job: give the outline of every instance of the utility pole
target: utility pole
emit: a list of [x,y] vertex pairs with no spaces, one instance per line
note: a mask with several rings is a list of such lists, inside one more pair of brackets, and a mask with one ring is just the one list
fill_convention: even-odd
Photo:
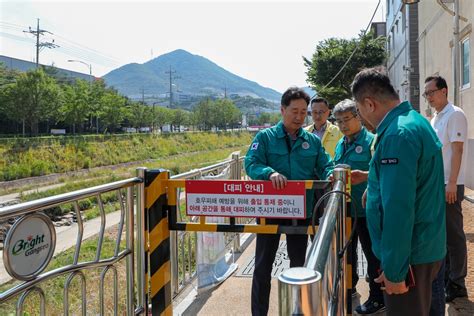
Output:
[[58,45],[54,44],[54,40],[51,42],[40,42],[40,35],[44,35],[44,33],[48,33],[52,35],[54,34],[50,32],[45,30],[40,29],[39,23],[40,19],[38,17],[37,22],[37,26],[36,31],[31,29],[31,27],[30,26],[28,31],[23,31],[23,32],[32,34],[37,37],[36,38],[36,68],[40,67],[39,66],[39,54],[42,48],[54,48],[59,47]]
[[227,86],[225,86],[224,89],[224,98],[227,99]]
[[143,86],[140,90],[140,91],[142,95],[142,104],[145,104],[145,90]]
[[453,101],[456,106],[461,106],[459,101],[460,89],[460,82],[459,78],[460,72],[460,56],[459,33],[459,0],[454,0],[454,7],[453,30],[453,82],[454,88],[453,93]]
[[173,79],[180,79],[180,77],[179,76],[175,76],[173,75],[177,72],[176,71],[172,71],[172,69],[170,65],[170,70],[165,72],[167,74],[169,74],[169,107],[171,110],[172,106],[172,101],[173,97],[172,86],[173,85],[172,82]]

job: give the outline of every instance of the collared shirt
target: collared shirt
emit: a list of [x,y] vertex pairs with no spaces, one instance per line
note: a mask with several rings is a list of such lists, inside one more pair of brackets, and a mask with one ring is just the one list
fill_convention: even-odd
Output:
[[[325,131],[320,139],[323,146],[326,151],[332,159],[334,157],[335,149],[336,145],[340,138],[344,136],[337,126],[333,124],[329,121],[326,121]],[[304,128],[307,131],[314,134],[314,127],[315,129],[314,123]]]
[[451,162],[453,153],[451,143],[456,142],[460,142],[464,143],[461,164],[456,184],[461,185],[465,184],[465,175],[467,155],[467,131],[468,133],[467,119],[462,109],[450,103],[448,103],[443,110],[435,114],[431,121],[431,124],[435,131],[443,146],[442,153],[443,151],[444,174],[445,184],[447,184],[451,173]]
[[[342,138],[344,143],[344,151],[345,151],[349,148],[351,144],[355,142],[359,136],[362,130],[362,129],[360,131],[354,134],[349,137],[345,136]],[[365,127],[361,127],[363,128]]]
[[327,122],[318,130],[316,129],[316,125],[314,125],[314,128],[312,133],[316,135],[321,141],[322,139],[327,127]]

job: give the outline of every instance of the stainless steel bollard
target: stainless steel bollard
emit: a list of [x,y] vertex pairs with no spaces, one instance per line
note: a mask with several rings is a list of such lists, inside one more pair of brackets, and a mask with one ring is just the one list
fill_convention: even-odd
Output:
[[321,274],[318,272],[308,268],[302,267],[296,267],[283,271],[278,278],[279,298],[279,314],[283,316],[290,315],[322,315],[321,303],[322,281]]

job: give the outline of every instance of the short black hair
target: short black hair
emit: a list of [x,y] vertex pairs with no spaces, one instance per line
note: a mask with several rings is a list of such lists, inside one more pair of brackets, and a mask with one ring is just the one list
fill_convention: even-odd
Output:
[[447,83],[445,79],[442,77],[438,75],[436,76],[430,76],[425,79],[425,83],[427,83],[433,80],[435,81],[436,86],[438,89],[442,89],[444,88],[448,89]]
[[312,108],[312,105],[315,103],[322,103],[326,104],[326,106],[330,109],[332,108],[327,100],[328,99],[326,99],[322,97],[317,97],[313,99],[312,99],[310,103]]
[[381,66],[370,68],[364,69],[357,74],[354,79],[351,86],[352,93],[356,101],[361,101],[364,97],[369,96],[379,99],[386,100],[398,100],[399,96],[392,85],[386,71],[385,67]]
[[293,100],[304,99],[307,105],[309,104],[310,100],[310,96],[302,89],[298,87],[294,86],[293,86],[289,88],[283,93],[281,100],[281,105],[285,108],[289,106],[290,102]]

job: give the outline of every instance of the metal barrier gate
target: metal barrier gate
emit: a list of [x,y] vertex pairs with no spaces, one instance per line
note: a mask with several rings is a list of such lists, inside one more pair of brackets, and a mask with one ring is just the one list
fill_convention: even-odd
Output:
[[[36,273],[24,277],[18,276],[9,289],[2,289],[7,286],[3,284],[0,293],[0,314],[9,314],[7,301],[19,295],[15,307],[17,315],[23,315],[25,301],[34,293],[39,295],[39,315],[61,314],[78,314],[77,310],[70,311],[71,285],[76,278],[81,281],[80,288],[74,294],[80,297],[80,313],[84,315],[92,313],[99,314],[113,313],[117,316],[119,307],[119,291],[120,286],[117,275],[117,268],[125,259],[126,279],[126,300],[123,304],[127,315],[140,314],[145,308],[144,298],[141,291],[136,290],[144,286],[139,276],[144,274],[142,269],[140,252],[135,251],[134,238],[135,233],[134,212],[134,189],[137,196],[143,195],[140,178],[133,178],[91,188],[68,193],[11,206],[0,209],[0,221],[4,222],[9,219],[16,219],[16,223],[34,216],[43,216],[43,211],[55,207],[62,207],[71,202],[77,219],[77,229],[76,240],[70,262],[49,271]],[[80,258],[81,248],[83,244],[84,222],[79,203],[87,198],[95,198],[100,212],[100,226],[97,239],[96,250],[94,258]],[[120,211],[120,219],[113,252],[111,256],[105,256],[102,252],[105,240],[105,234],[106,216],[103,195],[116,193]],[[87,310],[86,290],[89,285],[85,274],[94,269],[100,269],[99,284],[99,306],[91,310]],[[52,298],[52,293],[46,293],[40,286],[54,279],[63,282],[63,291],[62,308],[58,310],[48,309],[48,300]],[[107,285],[105,281],[111,270],[113,274],[112,301],[112,311],[107,312],[104,298]],[[137,216],[137,227],[142,227],[143,217]],[[136,246],[142,250],[144,245],[138,237]],[[125,245],[121,244],[123,229],[125,228]],[[4,250],[8,248],[8,234]],[[135,272],[139,278],[138,284],[135,280]],[[137,236],[143,235],[138,228]],[[48,247],[54,250],[54,243]],[[60,277],[65,277],[64,282]],[[139,296],[134,296],[137,291]],[[9,258],[4,254],[3,258]]]
[[[339,168],[334,171],[335,178],[334,191],[325,210],[325,215],[310,250],[305,266],[320,277],[314,280],[318,291],[310,290],[304,294],[302,289],[289,286],[286,290],[280,290],[280,315],[350,315],[352,310],[350,295],[352,289],[350,256],[341,251],[347,244],[351,230],[350,214],[346,215],[346,194],[350,194],[350,170]],[[172,311],[172,298],[171,291],[172,285],[170,265],[171,252],[169,239],[170,231],[223,232],[243,232],[273,234],[277,233],[296,234],[314,234],[311,226],[296,226],[266,225],[265,220],[261,219],[260,224],[240,224],[235,222],[235,218],[231,218],[228,224],[206,223],[206,216],[200,216],[199,223],[177,221],[179,211],[177,206],[179,198],[177,190],[185,187],[185,180],[170,179],[167,170],[144,170],[146,203],[145,210],[149,217],[150,254],[150,274],[151,282],[150,297],[153,315],[170,315]],[[287,283],[294,282],[298,284],[305,280],[305,276],[292,274],[292,269],[288,269],[291,276]],[[312,189],[317,181],[306,181],[306,189]]]
[[[230,166],[234,175],[240,176],[241,158],[237,155],[231,160],[205,168],[170,178],[168,170],[149,170],[142,168],[137,169],[138,177],[13,206],[0,208],[0,222],[5,219],[37,213],[52,207],[72,203],[77,217],[78,227],[74,254],[71,263],[30,277],[6,290],[0,287],[0,310],[6,302],[20,295],[16,304],[16,315],[22,315],[25,300],[33,293],[39,294],[40,315],[52,314],[47,308],[48,298],[40,286],[44,282],[62,276],[67,276],[63,286],[63,314],[68,315],[70,311],[70,285],[76,279],[81,280],[80,295],[80,310],[83,315],[91,313],[103,315],[109,313],[104,305],[107,282],[104,281],[111,270],[113,274],[112,309],[114,314],[118,315],[120,285],[117,279],[117,266],[125,260],[126,278],[126,292],[125,313],[129,315],[137,314],[172,315],[172,299],[186,283],[185,279],[179,280],[177,245],[177,232],[195,232],[199,231],[240,233],[244,232],[261,233],[313,234],[312,227],[298,226],[266,225],[263,218],[259,224],[246,224],[239,218],[230,218],[227,224],[216,224],[206,223],[205,217],[201,216],[198,222],[183,222],[178,220],[179,190],[185,186],[184,179]],[[345,205],[345,197],[335,196],[330,199],[327,207],[319,230],[310,251],[306,265],[321,273],[322,279],[319,302],[326,301],[318,312],[331,315],[351,314],[350,299],[345,299],[351,287],[350,268],[347,256],[342,263],[338,255],[346,241],[351,228],[350,218],[346,218]],[[99,207],[101,219],[96,256],[91,260],[80,260],[80,254],[84,228],[79,201],[94,196]],[[121,214],[113,255],[105,258],[101,253],[104,237],[106,217],[101,195],[116,192]],[[99,280],[99,308],[86,311],[87,305],[86,295],[87,279],[84,272],[93,269],[101,269]],[[280,295],[280,299],[289,300],[285,303],[280,302],[280,314],[285,315],[292,314],[300,308],[291,308],[299,304],[293,298]],[[344,192],[349,188],[350,178],[341,176],[348,170],[339,170],[340,176],[336,176],[335,189]],[[306,189],[315,188],[316,181],[306,181]],[[126,245],[121,245],[122,231],[125,226]],[[302,309],[306,313],[308,309]]]

